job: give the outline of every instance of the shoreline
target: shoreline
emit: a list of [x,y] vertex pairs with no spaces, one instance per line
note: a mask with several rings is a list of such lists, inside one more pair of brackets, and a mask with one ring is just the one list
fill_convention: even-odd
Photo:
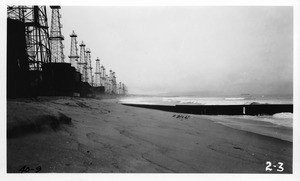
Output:
[[[85,98],[55,97],[56,98],[43,97],[36,101],[27,99],[7,100],[7,124],[8,130],[15,125],[32,125],[36,128],[42,122],[41,130],[35,130],[7,139],[7,173],[18,173],[21,166],[27,165],[33,168],[41,165],[43,173],[111,173],[162,173],[169,172],[174,173],[282,173],[275,170],[271,172],[266,172],[266,161],[276,162],[280,161],[284,163],[284,173],[292,173],[293,143],[279,139],[233,128],[216,123],[213,115],[209,118],[201,115],[197,117],[192,116],[187,119],[173,118],[174,113],[157,110],[146,109],[125,106],[117,103],[118,99],[108,99],[104,100]],[[50,126],[54,119],[59,125],[54,129]],[[48,121],[49,125],[42,121],[37,121],[42,117]],[[63,122],[68,118],[72,119],[70,124]],[[49,114],[52,118],[49,122]]]
[[245,118],[241,118],[238,116],[227,116],[221,115],[219,116],[206,116],[207,118],[208,119],[218,124],[219,124],[235,129],[243,131],[250,132],[254,134],[257,134],[274,138],[286,141],[293,143],[293,128],[277,125],[273,123],[264,121],[255,121]]

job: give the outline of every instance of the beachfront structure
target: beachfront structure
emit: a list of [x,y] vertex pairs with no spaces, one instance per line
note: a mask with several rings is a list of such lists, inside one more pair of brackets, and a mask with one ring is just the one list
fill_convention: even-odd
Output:
[[106,75],[105,67],[102,65],[100,69],[100,86],[105,86],[106,79],[105,75]]
[[64,37],[61,32],[62,25],[60,22],[61,15],[59,12],[60,6],[50,6],[51,10],[52,8],[51,27],[50,34],[49,41],[50,39],[51,57],[51,62],[54,63],[63,63],[65,57],[63,51],[64,46],[62,42],[64,39]]
[[24,34],[26,47],[26,51],[28,56],[29,70],[35,70],[42,71],[42,63],[51,63],[51,56],[49,38],[47,17],[46,6],[7,6],[8,19],[15,20],[19,21],[20,23],[24,23]]
[[122,83],[120,81],[117,85],[117,94],[122,94]]
[[110,93],[111,91],[110,86],[111,88],[109,80],[109,77],[106,73],[105,75],[105,93]]
[[94,79],[95,78],[93,74],[91,72],[91,81],[90,85],[93,86],[95,86]]
[[74,31],[74,29],[71,35],[70,34],[71,39],[71,43],[70,52],[69,58],[70,60],[71,66],[75,67],[77,71],[79,71],[77,66],[78,58],[79,58],[78,54],[77,39],[76,41],[77,36]]
[[121,86],[121,90],[120,94],[124,95],[127,94],[127,88],[125,84],[123,82]]
[[97,87],[101,86],[101,70],[100,63],[100,59],[97,57],[96,61],[95,59],[96,63],[95,78],[95,86]]
[[113,86],[112,82],[113,76],[113,71],[111,70],[109,71],[108,84],[109,88],[108,89],[108,93],[112,93],[113,89],[113,88],[112,84]]
[[110,71],[108,80],[109,85],[109,89],[108,93],[115,94],[117,93],[117,89],[116,80],[115,71],[114,73],[111,69]]
[[[115,72],[111,70],[109,71],[109,75],[106,74],[105,67],[102,65],[100,68],[100,61],[97,57],[96,62],[96,70],[95,74],[96,78],[96,81],[94,86],[104,86],[105,90],[105,93],[112,94],[124,94],[124,87],[122,83],[120,82],[118,85],[117,82]],[[98,67],[97,65],[98,63]]]
[[92,73],[91,58],[91,52],[89,48],[87,48],[85,52],[85,60],[86,64],[85,64],[86,66],[84,67],[85,71],[85,76],[84,74],[85,79],[84,82],[88,82],[91,85],[93,85],[93,77]]
[[120,82],[119,81],[119,85],[118,83],[119,87],[118,85],[119,89],[118,94],[123,95],[127,94],[127,88],[125,84]]
[[112,93],[117,94],[117,84],[115,72],[113,72],[112,75]]
[[[63,43],[64,37],[61,30],[62,26],[61,21],[60,6],[51,6],[52,15],[51,24],[51,28],[48,27],[46,6],[7,6],[8,22],[8,43],[8,59],[15,62],[9,62],[8,70],[11,70],[8,77],[9,81],[9,90],[22,86],[15,86],[15,85],[24,83],[24,88],[16,88],[22,92],[14,95],[31,95],[30,91],[34,91],[38,87],[40,91],[40,95],[45,94],[51,94],[56,95],[61,94],[72,95],[76,92],[85,95],[91,90],[90,86],[104,86],[107,93],[117,93],[117,88],[116,83],[115,72],[107,76],[104,67],[100,67],[100,62],[96,71],[97,76],[92,74],[91,57],[90,51],[83,42],[80,45],[80,56],[78,56],[78,47],[77,36],[73,30],[70,35],[71,39],[69,61],[66,61],[63,51],[64,47]],[[19,74],[18,81],[13,69],[19,70],[19,68],[25,71]],[[94,84],[94,78],[97,79],[97,85]],[[82,81],[91,85],[85,84],[81,84]]]
[[85,45],[83,41],[82,41],[80,45],[79,44],[80,48],[80,55],[79,60],[77,64],[77,68],[78,70],[82,75],[82,80],[84,80],[84,76],[85,70],[84,68],[86,63],[85,60]]
[[84,66],[82,67],[83,71],[82,69],[83,73],[82,71],[83,82],[89,82],[88,71],[88,60],[90,56],[89,57],[90,51],[88,48],[86,48],[84,56]]
[[123,93],[124,95],[128,93],[128,89],[126,85],[124,83],[123,86]]

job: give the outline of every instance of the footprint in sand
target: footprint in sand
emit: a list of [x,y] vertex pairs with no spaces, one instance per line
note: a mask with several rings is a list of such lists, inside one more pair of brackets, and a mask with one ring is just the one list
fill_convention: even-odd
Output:
[[260,154],[254,150],[249,150],[245,148],[240,147],[230,143],[221,143],[219,144],[213,144],[208,146],[208,148],[219,153],[220,153],[236,158],[252,162],[259,163],[259,164],[264,163],[264,159],[263,155]]

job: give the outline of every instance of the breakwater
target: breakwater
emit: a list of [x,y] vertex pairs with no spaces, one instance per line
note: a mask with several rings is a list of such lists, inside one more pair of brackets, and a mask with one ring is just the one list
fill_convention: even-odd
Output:
[[144,108],[153,109],[171,112],[204,115],[272,115],[278,113],[285,112],[289,112],[293,113],[293,104],[269,104],[247,105],[160,105],[138,104],[125,104],[125,103],[122,105]]

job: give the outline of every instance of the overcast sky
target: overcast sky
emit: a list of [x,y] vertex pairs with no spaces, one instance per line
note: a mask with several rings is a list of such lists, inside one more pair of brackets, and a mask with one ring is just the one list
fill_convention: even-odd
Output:
[[[198,6],[186,7],[87,7],[62,6],[61,12],[62,18],[65,52],[66,57],[70,54],[70,39],[69,35],[74,29],[77,34],[79,43],[83,40],[91,52],[93,66],[95,67],[95,60],[98,56],[106,69],[116,71],[117,81],[122,81],[128,86],[130,93],[152,94],[174,92],[199,92],[205,93],[210,92],[218,94],[240,94],[244,93],[259,94],[292,94],[293,82],[293,7],[202,7]],[[49,16],[49,26],[51,21]]]

